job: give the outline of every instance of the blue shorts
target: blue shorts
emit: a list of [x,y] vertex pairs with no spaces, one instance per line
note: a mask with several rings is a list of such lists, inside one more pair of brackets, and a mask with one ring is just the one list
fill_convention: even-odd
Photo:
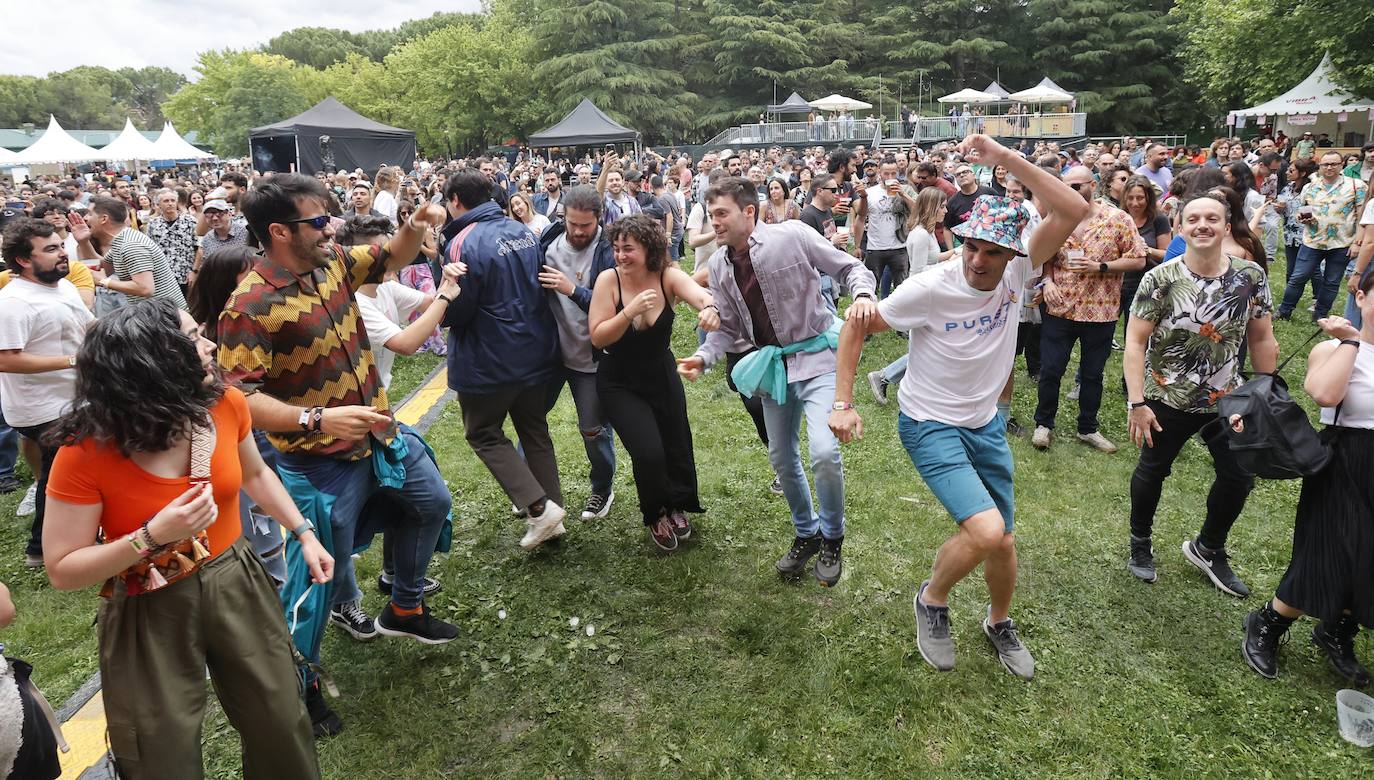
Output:
[[899,413],[898,430],[900,439],[921,476],[931,491],[958,523],[980,512],[995,508],[1001,513],[1006,534],[1014,531],[1013,458],[1006,441],[1006,423],[999,413],[987,424],[975,430],[933,421],[917,421]]

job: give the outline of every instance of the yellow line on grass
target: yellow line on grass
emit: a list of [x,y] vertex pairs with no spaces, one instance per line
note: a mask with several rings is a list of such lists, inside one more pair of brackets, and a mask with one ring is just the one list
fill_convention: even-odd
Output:
[[62,725],[63,734],[70,746],[70,752],[59,755],[63,769],[60,780],[75,780],[84,772],[99,761],[106,751],[106,732],[105,709],[103,703],[103,692],[97,691],[87,703]]
[[410,400],[395,412],[395,419],[407,425],[414,426],[432,409],[448,389],[446,367],[441,366],[437,372],[426,385],[416,392]]

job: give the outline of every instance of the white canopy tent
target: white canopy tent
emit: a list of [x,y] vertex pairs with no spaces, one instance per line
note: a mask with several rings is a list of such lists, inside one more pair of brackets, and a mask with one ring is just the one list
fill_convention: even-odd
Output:
[[1073,95],[1061,89],[1047,77],[1041,80],[1036,86],[1010,94],[1008,98],[1017,102],[1031,104],[1044,104],[1071,103],[1074,99]]
[[1358,97],[1336,85],[1331,78],[1331,61],[1328,53],[1324,55],[1317,67],[1301,82],[1281,95],[1252,107],[1231,111],[1231,117],[1275,117],[1275,128],[1291,136],[1308,132],[1338,135],[1340,127],[1343,123],[1371,121],[1370,128],[1374,131],[1374,100]]
[[172,123],[168,121],[164,126],[162,133],[152,145],[154,153],[150,160],[198,160],[214,158],[214,154],[201,150],[191,144],[178,134]]
[[16,160],[18,156],[16,153],[2,147],[0,147],[0,167],[9,167],[17,164]]
[[836,94],[831,95],[814,101],[809,101],[809,105],[821,111],[832,112],[865,110],[873,108],[872,104]]
[[943,104],[956,103],[984,103],[995,102],[999,100],[998,96],[990,93],[970,88],[966,88],[939,98],[936,101]]
[[49,126],[41,137],[7,164],[16,166],[61,163],[80,163],[106,160],[105,154],[78,141],[61,128],[55,117],[50,117]]
[[154,141],[149,140],[135,129],[130,119],[126,119],[126,123],[122,131],[112,142],[101,149],[100,153],[106,161],[149,161],[157,159]]

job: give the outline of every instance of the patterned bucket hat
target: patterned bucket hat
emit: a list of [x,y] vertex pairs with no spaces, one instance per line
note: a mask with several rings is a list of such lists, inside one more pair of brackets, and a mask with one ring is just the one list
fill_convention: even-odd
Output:
[[954,234],[965,239],[970,238],[989,242],[1012,250],[1019,255],[1027,254],[1021,238],[1022,231],[1029,221],[1029,215],[1021,205],[1011,198],[988,195],[983,195],[976,200],[967,220],[951,230]]

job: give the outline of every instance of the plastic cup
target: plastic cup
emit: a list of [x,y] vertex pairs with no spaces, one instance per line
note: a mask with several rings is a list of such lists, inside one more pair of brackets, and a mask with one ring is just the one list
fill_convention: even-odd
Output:
[[1336,693],[1336,702],[1339,731],[1342,737],[1354,745],[1364,748],[1374,746],[1374,699],[1362,692],[1350,689],[1342,689]]

